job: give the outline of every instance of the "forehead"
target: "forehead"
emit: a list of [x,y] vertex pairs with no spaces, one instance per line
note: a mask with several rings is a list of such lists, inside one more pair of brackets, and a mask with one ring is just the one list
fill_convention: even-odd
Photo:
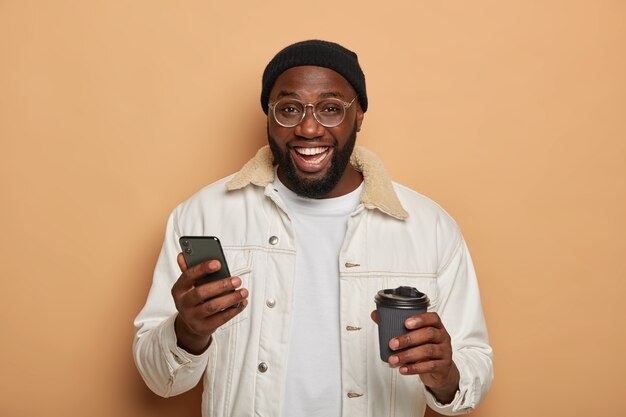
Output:
[[270,93],[270,97],[275,98],[280,94],[296,95],[305,98],[307,95],[313,98],[325,93],[330,93],[344,99],[352,99],[356,94],[350,83],[341,75],[335,71],[324,67],[310,66],[297,66],[289,69],[283,72],[276,80]]

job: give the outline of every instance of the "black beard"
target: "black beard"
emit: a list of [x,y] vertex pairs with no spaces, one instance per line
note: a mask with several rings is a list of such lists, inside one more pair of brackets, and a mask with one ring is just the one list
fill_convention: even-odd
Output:
[[268,140],[275,162],[279,167],[286,180],[286,186],[296,194],[303,197],[316,199],[323,198],[331,192],[336,187],[342,176],[348,164],[355,145],[356,139],[357,128],[356,123],[344,147],[340,149],[335,147],[333,155],[328,171],[322,178],[316,179],[310,179],[302,178],[297,174],[295,166],[289,155],[289,149],[282,153],[276,141],[267,130]]

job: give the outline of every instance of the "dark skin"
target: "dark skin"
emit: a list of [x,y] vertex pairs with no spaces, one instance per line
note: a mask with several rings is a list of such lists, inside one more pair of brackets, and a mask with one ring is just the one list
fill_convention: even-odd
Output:
[[[404,375],[418,375],[426,387],[430,390],[440,403],[447,404],[452,401],[459,387],[460,376],[458,369],[452,359],[452,350],[450,337],[437,313],[429,312],[411,317],[404,322],[408,332],[404,335],[390,340],[389,347],[394,351],[406,349],[389,357],[389,365],[399,368],[399,372]],[[371,319],[378,323],[376,310],[371,313]]]
[[[356,103],[347,110],[345,118],[341,124],[335,127],[327,128],[317,122],[309,107],[303,121],[295,127],[286,128],[278,124],[272,115],[268,115],[268,125],[269,133],[276,141],[282,152],[287,152],[294,162],[298,177],[304,179],[318,179],[327,175],[329,168],[329,163],[323,163],[318,166],[305,166],[299,161],[294,148],[329,147],[329,153],[325,160],[331,161],[332,153],[344,147],[354,128],[360,129],[364,114],[357,102]],[[282,97],[291,97],[307,103],[313,103],[322,98],[332,97],[349,102],[356,96],[356,92],[348,81],[335,71],[326,68],[313,66],[301,66],[288,69],[277,78],[270,93],[270,103]],[[355,190],[362,183],[362,175],[348,163],[336,187],[321,198],[329,198],[341,196]],[[289,188],[293,190],[292,186],[279,167],[278,172],[279,179]]]
[[[187,269],[183,256],[179,253],[177,260],[182,272],[172,291],[178,313],[175,324],[178,345],[190,353],[199,354],[206,350],[216,329],[241,312],[247,305],[248,290],[239,288],[241,281],[237,276],[199,286],[193,287],[194,281],[205,274],[219,270],[219,261],[209,261]],[[450,338],[437,313],[426,313],[409,318],[405,323],[409,333],[390,341],[391,350],[409,348],[390,357],[390,365],[397,368],[402,375],[418,375],[424,384],[440,402],[445,404],[451,402],[458,388],[459,372],[453,361]],[[276,123],[272,116],[268,116],[268,130],[282,151],[293,159],[298,177],[304,179],[322,179],[328,172],[332,153],[344,147],[353,129],[359,131],[365,115],[357,102],[347,110],[345,119],[338,127],[326,128],[316,121],[309,107],[303,121],[295,127],[285,128]],[[278,77],[270,94],[270,102],[286,95],[296,98],[306,103],[313,103],[323,97],[336,97],[347,102],[356,96],[354,89],[341,75],[329,69],[311,66],[290,68]],[[324,198],[338,197],[355,190],[362,181],[362,175],[348,164],[335,187]],[[307,164],[297,160],[295,149],[305,147],[328,147],[329,159],[317,164]],[[278,167],[278,176],[287,187],[291,188],[289,183]],[[377,322],[376,310],[370,316]],[[237,291],[224,295],[217,296],[229,290]],[[232,307],[239,302],[239,307]]]
[[[175,330],[178,346],[190,353],[198,355],[206,350],[216,329],[240,313],[248,305],[248,289],[238,289],[242,280],[238,277],[231,277],[194,287],[194,282],[205,275],[218,271],[221,267],[219,261],[213,260],[199,264],[191,268],[187,268],[183,255],[179,253],[177,259],[178,264],[182,272],[171,291],[178,313],[175,322]],[[239,303],[238,307],[234,306]]]

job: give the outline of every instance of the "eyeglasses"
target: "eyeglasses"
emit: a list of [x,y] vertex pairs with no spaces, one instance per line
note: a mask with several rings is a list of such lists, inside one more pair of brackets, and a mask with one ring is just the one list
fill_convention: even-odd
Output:
[[349,103],[336,98],[330,98],[322,99],[314,103],[305,103],[294,98],[286,97],[268,105],[271,110],[274,118],[279,125],[289,128],[294,127],[301,123],[304,119],[306,115],[306,109],[310,106],[315,120],[325,127],[330,128],[335,127],[342,123],[345,117],[347,109],[353,104],[357,97],[356,95]]

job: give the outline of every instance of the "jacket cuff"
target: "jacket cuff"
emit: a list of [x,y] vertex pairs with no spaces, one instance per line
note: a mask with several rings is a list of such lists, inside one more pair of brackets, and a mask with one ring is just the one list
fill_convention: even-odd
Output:
[[208,360],[210,348],[207,348],[201,355],[195,355],[186,351],[177,345],[177,339],[174,325],[177,314],[174,314],[163,323],[160,328],[159,341],[164,358],[172,375],[182,368],[189,368],[206,367]]
[[459,387],[453,400],[448,404],[441,404],[429,390],[425,386],[425,395],[428,406],[439,414],[451,416],[469,413],[475,409],[479,401],[480,395],[480,381],[473,379],[468,371],[461,361],[455,361],[460,374]]

